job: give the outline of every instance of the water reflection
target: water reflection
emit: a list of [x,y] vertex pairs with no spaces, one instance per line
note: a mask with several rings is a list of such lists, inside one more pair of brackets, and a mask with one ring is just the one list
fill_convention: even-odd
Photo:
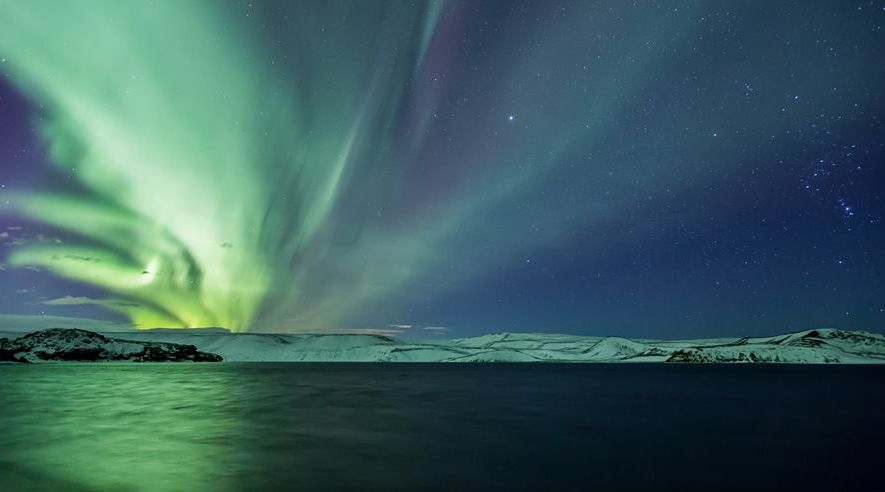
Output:
[[885,408],[885,366],[799,366],[541,365],[253,364],[130,364],[0,365],[0,490],[145,491],[366,490],[650,490],[654,489],[733,490],[812,489],[883,490],[885,482],[877,471],[881,444],[885,439],[881,408]]
[[231,371],[207,370],[198,365],[163,364],[146,367],[134,365],[77,365],[9,366],[0,382],[2,413],[0,421],[0,472],[5,490],[139,491],[144,490],[219,491],[236,490],[228,464],[238,457],[228,454],[232,447],[224,445],[239,435],[237,414],[247,404]]

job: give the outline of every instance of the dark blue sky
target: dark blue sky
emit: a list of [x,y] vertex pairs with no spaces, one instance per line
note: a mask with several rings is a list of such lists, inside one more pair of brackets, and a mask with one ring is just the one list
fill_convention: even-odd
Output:
[[[765,334],[828,327],[885,332],[885,204],[882,193],[885,173],[885,2],[784,1],[780,2],[522,2],[444,3],[420,60],[398,80],[377,66],[399,67],[406,50],[418,51],[423,36],[408,37],[400,19],[430,15],[422,7],[389,5],[374,17],[342,16],[339,10],[265,3],[243,20],[267,45],[309,49],[353,34],[329,34],[325,27],[300,38],[285,35],[309,9],[317,26],[334,25],[343,32],[383,32],[396,50],[367,49],[362,58],[332,54],[290,61],[269,47],[256,63],[279,63],[292,91],[310,93],[339,72],[326,68],[372,62],[364,113],[378,112],[374,125],[387,121],[384,131],[362,131],[332,209],[312,241],[283,261],[266,261],[279,273],[254,318],[256,329],[279,331],[322,329],[392,329],[404,337],[427,325],[448,336],[468,336],[497,331],[532,331],[661,338]],[[39,129],[59,111],[27,88],[27,79],[5,69],[19,53],[0,45],[0,182],[5,189],[57,190],[89,196],[93,191],[76,180],[75,164],[51,163]],[[47,269],[4,266],[0,274],[0,313],[127,319],[100,302],[109,293],[100,282],[60,278]],[[12,209],[2,219],[0,254],[34,243],[76,240],[77,234],[26,220]],[[113,292],[114,302],[147,302],[134,294]],[[290,198],[289,191],[275,190],[273,205]],[[323,138],[320,125],[299,141]],[[299,108],[322,115],[324,103]],[[293,207],[287,216],[296,223],[304,214]],[[81,300],[46,305],[67,295]],[[236,210],[242,195],[225,198]],[[397,93],[395,105],[382,94]],[[231,10],[253,8],[231,2]],[[275,174],[289,163],[273,163]],[[279,247],[261,255],[281,255]]]

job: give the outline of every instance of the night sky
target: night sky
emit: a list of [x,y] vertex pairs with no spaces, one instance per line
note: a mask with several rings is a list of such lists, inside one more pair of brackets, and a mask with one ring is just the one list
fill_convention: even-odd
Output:
[[239,331],[378,331],[405,337],[464,337],[505,330],[657,338],[760,335],[827,327],[885,332],[885,123],[885,1],[461,1],[157,2],[47,1],[0,2],[0,318],[0,327],[21,323],[53,325],[65,316],[147,327],[224,327]]

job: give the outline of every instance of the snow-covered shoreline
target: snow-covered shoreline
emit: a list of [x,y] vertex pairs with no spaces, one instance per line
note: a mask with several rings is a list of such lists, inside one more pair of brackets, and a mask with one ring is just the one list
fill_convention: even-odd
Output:
[[[678,341],[633,340],[617,337],[589,337],[566,335],[527,333],[501,333],[461,339],[417,342],[405,341],[390,336],[365,334],[287,334],[229,333],[219,330],[188,330],[182,331],[170,330],[106,333],[107,337],[134,342],[165,343],[192,345],[201,352],[220,355],[227,362],[577,362],[785,363],[817,364],[822,363],[868,364],[885,363],[885,336],[866,332],[820,329],[769,337]],[[15,338],[23,334],[0,332],[0,337]]]
[[56,328],[32,333],[11,339],[0,337],[0,362],[16,362],[20,363],[43,362],[221,362],[221,356],[199,351],[192,345],[166,342],[125,340],[86,330]]

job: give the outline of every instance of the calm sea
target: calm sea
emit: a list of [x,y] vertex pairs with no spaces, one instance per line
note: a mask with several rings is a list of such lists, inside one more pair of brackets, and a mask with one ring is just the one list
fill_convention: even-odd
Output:
[[364,490],[791,490],[885,490],[885,367],[861,366],[534,365],[248,364],[124,364],[0,365],[0,490],[145,491]]

